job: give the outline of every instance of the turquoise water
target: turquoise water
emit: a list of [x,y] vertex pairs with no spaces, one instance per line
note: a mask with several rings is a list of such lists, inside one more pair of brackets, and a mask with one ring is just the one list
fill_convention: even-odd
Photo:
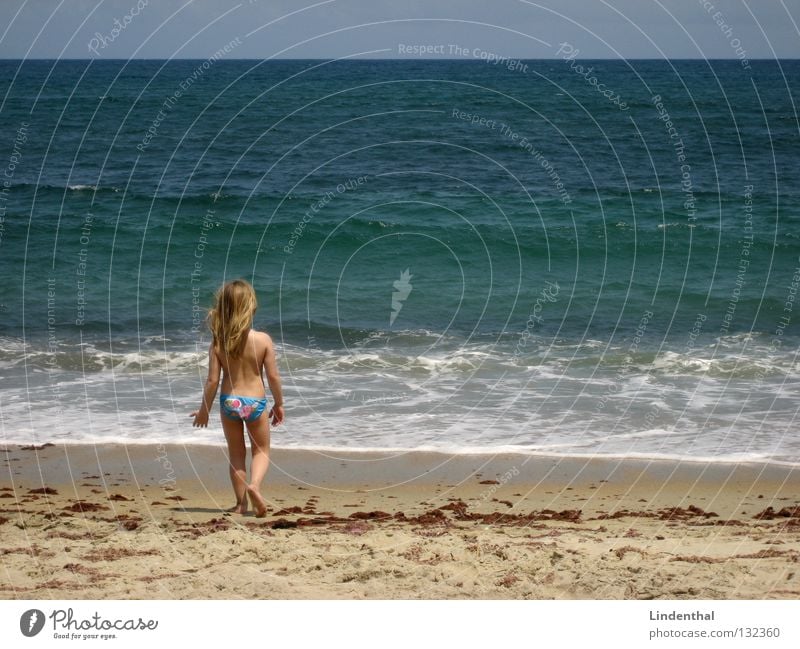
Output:
[[240,275],[254,282],[261,302],[255,325],[268,330],[279,345],[288,406],[287,426],[273,438],[277,445],[346,448],[443,448],[462,451],[508,448],[547,453],[800,461],[800,442],[795,432],[800,266],[800,189],[796,181],[800,131],[794,99],[800,83],[797,61],[739,62],[599,61],[582,63],[627,105],[611,102],[563,61],[528,61],[523,72],[472,61],[175,61],[0,62],[3,125],[0,262],[6,280],[0,288],[3,435],[7,441],[222,441],[220,430],[197,432],[186,415],[199,401],[208,338],[201,321],[216,286]]

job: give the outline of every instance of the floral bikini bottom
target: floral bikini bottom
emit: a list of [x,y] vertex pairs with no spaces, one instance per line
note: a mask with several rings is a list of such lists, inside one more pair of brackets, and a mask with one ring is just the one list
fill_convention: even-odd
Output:
[[259,398],[220,394],[220,408],[222,413],[230,419],[238,421],[245,421],[252,422],[259,418],[264,411],[267,405],[267,397]]

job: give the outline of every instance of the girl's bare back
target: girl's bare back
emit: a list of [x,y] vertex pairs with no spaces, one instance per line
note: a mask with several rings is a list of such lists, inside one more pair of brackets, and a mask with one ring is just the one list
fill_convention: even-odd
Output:
[[223,371],[222,392],[239,396],[258,397],[265,397],[265,390],[262,371],[268,367],[269,356],[272,349],[272,342],[268,334],[250,329],[245,340],[243,352],[239,358],[230,358],[220,348],[215,348],[215,352]]

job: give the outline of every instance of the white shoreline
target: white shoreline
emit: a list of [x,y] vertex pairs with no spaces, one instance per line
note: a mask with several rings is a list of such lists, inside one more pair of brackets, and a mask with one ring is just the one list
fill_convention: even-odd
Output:
[[[494,458],[498,456],[516,456],[528,458],[563,460],[596,460],[703,464],[726,465],[770,465],[788,468],[800,468],[800,461],[785,460],[753,454],[733,454],[721,456],[685,456],[674,454],[642,453],[565,453],[511,446],[477,447],[445,447],[431,446],[409,447],[351,447],[318,445],[298,446],[284,446],[274,443],[270,449],[281,452],[305,452],[342,457],[351,461],[359,461],[354,456],[363,455],[365,460],[371,460],[373,456],[402,456],[416,454],[430,454],[448,456]],[[108,446],[131,447],[163,446],[225,448],[225,442],[218,439],[206,441],[191,440],[183,442],[174,440],[131,439],[123,440],[117,439],[99,438],[95,440],[76,440],[58,439],[50,441],[38,441],[7,439],[0,442],[0,449],[5,448],[49,444],[72,447],[104,447]]]

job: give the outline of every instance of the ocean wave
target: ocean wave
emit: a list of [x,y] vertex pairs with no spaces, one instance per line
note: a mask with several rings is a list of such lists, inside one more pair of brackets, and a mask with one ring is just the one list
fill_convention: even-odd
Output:
[[[364,375],[374,372],[397,376],[449,375],[464,378],[480,370],[485,376],[543,378],[557,376],[585,381],[593,377],[598,382],[619,377],[637,376],[668,379],[672,377],[773,380],[783,378],[800,378],[800,369],[792,355],[774,353],[756,333],[733,335],[683,351],[672,349],[643,349],[632,351],[626,346],[595,340],[552,343],[532,339],[521,353],[516,334],[473,336],[471,340],[426,330],[392,332],[357,329],[345,330],[321,323],[305,344],[283,340],[273,331],[282,365],[288,371]],[[108,341],[98,335],[97,340],[81,343],[62,340],[49,347],[44,340],[32,341],[7,336],[0,338],[0,367],[88,372],[193,373],[207,366],[207,342],[181,342],[159,335]]]
[[659,229],[678,228],[693,229],[697,227],[697,223],[677,222],[670,222],[668,223],[660,223],[656,226]]
[[62,342],[52,350],[32,349],[28,346],[16,349],[5,347],[0,352],[0,367],[11,368],[25,368],[50,372],[59,371],[87,373],[108,372],[163,374],[163,373],[192,371],[207,363],[207,351],[180,350],[180,351],[151,350],[117,352],[101,350],[89,344],[71,346]]

